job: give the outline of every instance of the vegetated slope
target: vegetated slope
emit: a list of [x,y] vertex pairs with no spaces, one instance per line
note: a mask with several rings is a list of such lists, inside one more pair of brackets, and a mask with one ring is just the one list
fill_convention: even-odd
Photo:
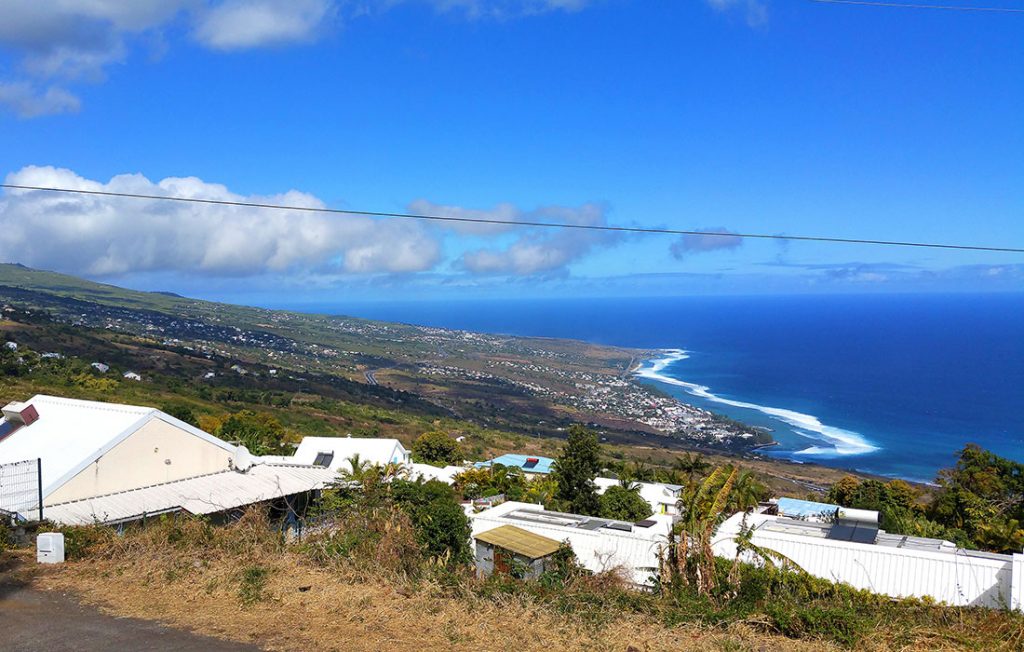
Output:
[[137,348],[168,350],[201,357],[229,359],[295,374],[321,374],[370,386],[381,385],[416,396],[480,426],[556,438],[571,422],[584,421],[604,429],[609,439],[627,442],[642,442],[651,435],[665,435],[668,443],[741,451],[770,440],[768,435],[695,408],[682,407],[673,399],[629,380],[629,370],[646,353],[565,340],[491,335],[343,317],[269,310],[188,299],[162,293],[134,291],[16,265],[0,265],[0,300],[17,308],[44,311],[54,321],[77,328],[93,328],[133,338]]

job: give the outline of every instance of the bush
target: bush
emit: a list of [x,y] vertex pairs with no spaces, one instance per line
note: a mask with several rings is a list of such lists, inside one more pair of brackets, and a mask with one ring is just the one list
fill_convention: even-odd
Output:
[[231,442],[237,442],[245,446],[253,455],[265,455],[278,453],[282,451],[287,435],[286,431],[277,419],[268,413],[257,413],[247,410],[243,410],[228,417],[220,426],[216,434],[219,438]]
[[420,435],[414,442],[412,448],[412,457],[415,462],[443,466],[460,464],[463,460],[463,453],[459,444],[446,433],[438,431],[432,431]]
[[244,568],[241,574],[239,592],[239,599],[243,606],[250,606],[263,600],[266,585],[269,573],[267,569],[261,566],[254,565]]
[[397,480],[392,483],[391,489],[396,504],[406,512],[416,530],[417,539],[428,556],[444,559],[450,564],[468,563],[471,558],[469,546],[470,526],[467,517],[452,488],[442,482],[434,480],[425,483]]
[[182,403],[174,403],[170,404],[166,404],[161,407],[161,411],[190,425],[197,428],[201,428],[199,422],[191,407]]
[[84,559],[94,555],[106,548],[115,538],[114,531],[104,526],[94,525],[87,526],[63,526],[56,530],[63,534],[64,540],[65,558],[69,560]]
[[612,485],[600,497],[600,517],[635,522],[649,517],[652,513],[649,503],[640,496],[638,492],[618,485]]

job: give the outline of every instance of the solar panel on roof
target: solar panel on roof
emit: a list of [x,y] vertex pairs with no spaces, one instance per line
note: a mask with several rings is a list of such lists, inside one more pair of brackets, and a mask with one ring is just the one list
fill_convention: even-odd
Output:
[[827,538],[831,540],[846,541],[865,544],[872,544],[876,541],[878,529],[877,526],[860,522],[852,522],[836,521],[829,530]]
[[633,527],[627,523],[611,522],[603,526],[609,529],[611,529],[620,531],[631,532]]

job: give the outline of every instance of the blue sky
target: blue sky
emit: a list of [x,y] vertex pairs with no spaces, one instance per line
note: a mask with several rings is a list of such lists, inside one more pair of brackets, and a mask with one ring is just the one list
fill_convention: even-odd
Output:
[[[515,219],[1024,247],[1024,15],[846,6],[799,0],[548,0],[181,1],[0,2],[0,174],[12,182],[218,198],[267,198],[286,203],[386,211],[414,210]],[[524,229],[444,229],[431,225],[177,206],[133,200],[79,199],[9,191],[0,197],[0,258],[136,287],[272,305],[296,301],[514,296],[647,295],[744,293],[1020,290],[1024,285],[1024,256],[800,243],[785,245],[728,238],[615,237]]]

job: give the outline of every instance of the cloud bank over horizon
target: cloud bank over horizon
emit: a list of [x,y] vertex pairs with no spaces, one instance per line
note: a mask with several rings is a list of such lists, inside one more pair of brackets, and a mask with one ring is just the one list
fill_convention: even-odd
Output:
[[[96,276],[158,271],[239,276],[310,269],[334,273],[409,273],[433,268],[441,258],[440,242],[417,223],[375,220],[367,217],[344,217],[240,207],[12,190],[0,199],[0,251],[26,265]],[[195,177],[167,178],[154,183],[140,174],[119,174],[106,183],[86,179],[67,169],[29,166],[7,176],[7,183],[26,185],[316,207],[325,206],[316,196],[294,190],[274,195],[244,197],[224,187]]]
[[[29,266],[95,277],[109,277],[139,273],[177,272],[185,275],[238,277],[271,274],[313,275],[328,278],[356,275],[407,274],[435,270],[444,262],[443,247],[448,239],[457,245],[486,238],[487,245],[457,254],[454,265],[457,274],[523,276],[568,274],[568,266],[600,247],[612,246],[621,240],[614,234],[573,230],[538,229],[497,224],[437,223],[157,200],[9,189],[0,199],[0,256]],[[194,177],[170,177],[154,182],[140,174],[120,174],[105,182],[85,178],[71,170],[47,166],[28,166],[6,176],[6,184],[319,208],[327,207],[317,196],[296,190],[267,195],[240,195],[223,185]],[[505,202],[488,211],[438,204],[420,198],[408,206],[415,212],[463,217],[576,224],[607,224],[605,207],[594,203],[575,207],[547,206],[527,211]]]

